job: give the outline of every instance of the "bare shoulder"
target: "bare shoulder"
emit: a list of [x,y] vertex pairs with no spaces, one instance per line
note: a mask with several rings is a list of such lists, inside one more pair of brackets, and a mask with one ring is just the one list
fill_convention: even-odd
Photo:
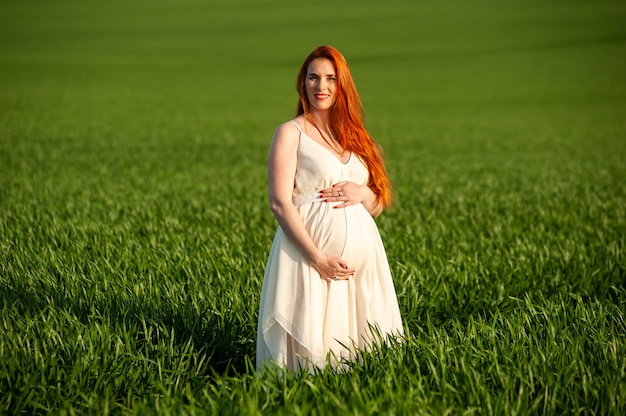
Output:
[[275,129],[274,136],[275,139],[279,137],[285,137],[298,138],[300,133],[297,126],[291,120],[281,124]]
[[272,141],[272,148],[280,148],[286,150],[294,151],[297,147],[299,143],[300,135],[300,131],[296,125],[292,121],[288,121],[281,124],[275,129]]

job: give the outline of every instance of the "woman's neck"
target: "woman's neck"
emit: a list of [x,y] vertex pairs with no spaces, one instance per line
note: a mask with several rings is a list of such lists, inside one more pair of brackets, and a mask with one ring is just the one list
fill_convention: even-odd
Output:
[[318,111],[314,112],[309,112],[309,121],[312,121],[317,127],[322,129],[326,131],[330,131],[330,124],[329,126],[330,120],[329,114],[327,111],[321,112]]

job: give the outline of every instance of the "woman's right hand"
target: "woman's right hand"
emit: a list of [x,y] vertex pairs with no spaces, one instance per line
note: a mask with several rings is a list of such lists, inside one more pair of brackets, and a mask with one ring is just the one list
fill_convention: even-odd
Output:
[[347,263],[341,258],[334,256],[323,254],[319,260],[313,262],[313,266],[318,272],[323,280],[330,282],[340,280],[347,280],[355,274],[355,270],[348,267]]

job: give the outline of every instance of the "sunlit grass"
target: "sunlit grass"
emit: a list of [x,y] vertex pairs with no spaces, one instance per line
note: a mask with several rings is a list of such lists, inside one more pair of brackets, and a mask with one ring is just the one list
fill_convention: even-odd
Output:
[[[0,413],[89,413],[444,414],[621,414],[626,405],[626,240],[626,126],[623,115],[626,108],[625,9],[620,2],[516,2],[506,6],[484,0],[477,4],[421,2],[334,4],[335,16],[318,24],[323,34],[311,32],[307,6],[283,2],[154,3],[149,7],[115,1],[88,5],[69,0],[60,2],[4,2],[0,8]],[[303,56],[319,43],[333,43],[346,53],[366,105],[369,129],[383,145],[396,192],[395,205],[377,220],[391,265],[407,336],[400,346],[364,352],[349,373],[286,374],[278,371],[257,374],[254,368],[257,308],[264,266],[276,225],[266,203],[266,154],[273,128],[291,116],[296,103],[292,80]]]

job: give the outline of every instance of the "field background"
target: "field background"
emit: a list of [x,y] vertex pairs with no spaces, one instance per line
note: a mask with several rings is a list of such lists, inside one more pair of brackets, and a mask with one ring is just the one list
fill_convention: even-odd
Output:
[[[458,0],[303,2],[280,0],[140,1],[0,0],[0,413],[258,414],[623,414],[626,404],[626,7],[625,1]],[[266,154],[274,127],[293,116],[296,100],[294,80],[301,61],[316,45],[329,43],[346,55],[366,107],[368,128],[383,146],[396,192],[396,204],[377,220],[388,252],[408,337],[402,347],[362,355],[362,363],[345,374],[257,374],[254,370],[257,310],[264,265],[276,224],[266,205]]]

